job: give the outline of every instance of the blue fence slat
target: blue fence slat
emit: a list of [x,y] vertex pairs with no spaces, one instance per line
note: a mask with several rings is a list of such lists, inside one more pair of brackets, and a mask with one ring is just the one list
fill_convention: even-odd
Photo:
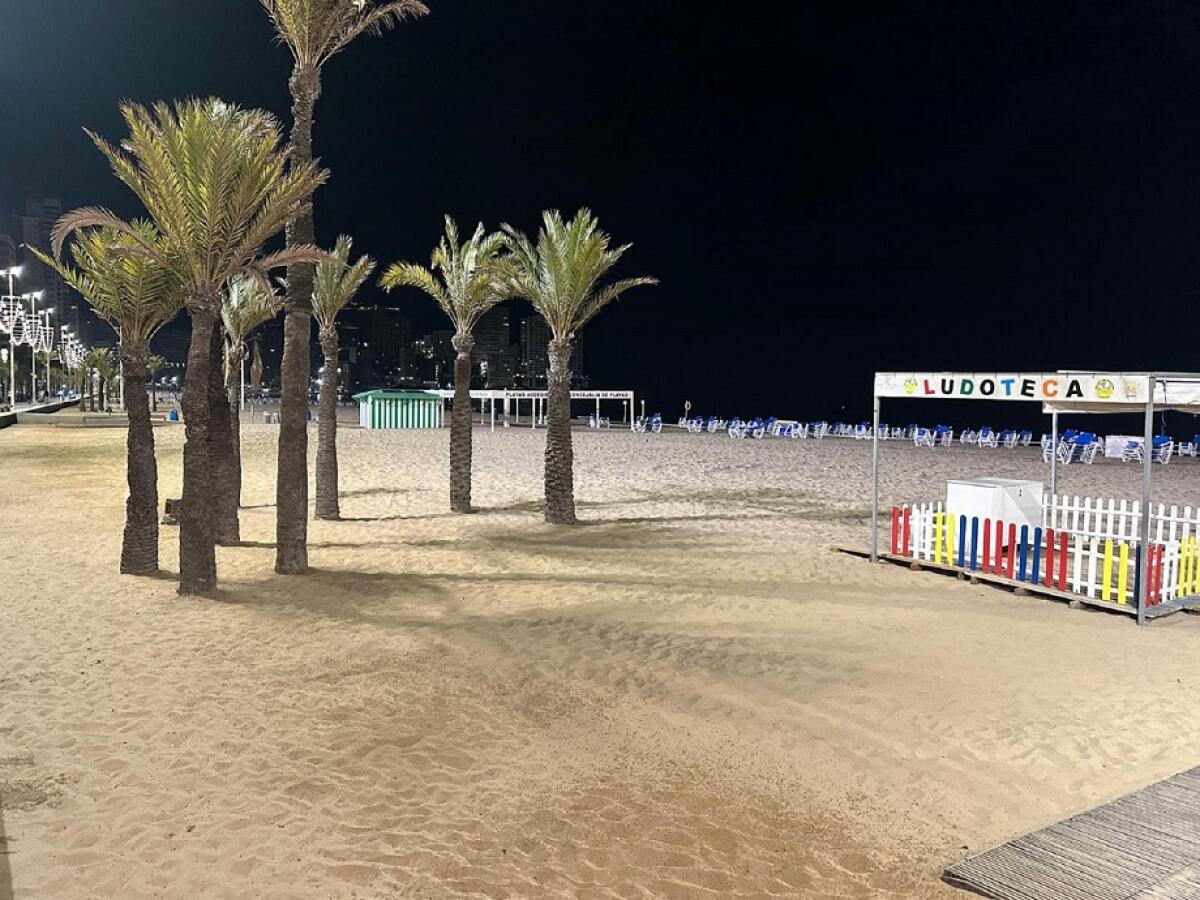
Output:
[[1020,530],[1019,547],[1019,556],[1018,581],[1025,581],[1026,575],[1028,551],[1028,544],[1029,530],[1027,525],[1022,525]]
[[978,517],[973,517],[971,531],[971,545],[970,568],[974,572],[978,567],[978,547],[979,521]]
[[1032,548],[1033,552],[1031,584],[1039,584],[1040,565],[1042,541],[1042,529],[1038,526],[1034,531],[1034,535]]

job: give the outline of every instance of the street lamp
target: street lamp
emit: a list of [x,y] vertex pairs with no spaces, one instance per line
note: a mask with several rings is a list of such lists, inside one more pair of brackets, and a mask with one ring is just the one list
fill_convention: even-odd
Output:
[[0,329],[6,332],[9,336],[8,360],[9,364],[9,401],[11,408],[15,410],[16,405],[15,384],[15,349],[17,344],[15,334],[16,328],[22,318],[23,313],[19,300],[15,295],[14,281],[20,274],[20,266],[14,266],[6,269],[0,269],[0,276],[8,278],[8,293],[0,299]]
[[[50,308],[42,312],[46,320],[44,326],[39,328],[38,345],[46,356],[46,379],[45,383],[47,400],[51,392],[50,377],[50,357],[54,345],[52,320],[54,309]],[[36,374],[34,380],[36,388]]]

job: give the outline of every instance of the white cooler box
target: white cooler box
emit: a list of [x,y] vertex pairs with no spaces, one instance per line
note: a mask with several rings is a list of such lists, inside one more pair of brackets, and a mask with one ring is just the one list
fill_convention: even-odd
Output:
[[1039,482],[1002,478],[979,478],[948,481],[946,511],[956,517],[965,516],[968,522],[975,517],[979,518],[981,526],[984,519],[1016,524],[1018,533],[1022,525],[1027,525],[1031,532],[1042,525],[1043,484]]

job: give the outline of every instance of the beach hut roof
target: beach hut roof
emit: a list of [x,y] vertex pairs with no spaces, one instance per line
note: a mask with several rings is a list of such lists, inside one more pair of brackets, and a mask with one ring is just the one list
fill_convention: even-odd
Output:
[[389,399],[437,401],[441,399],[437,394],[419,391],[379,389],[353,394],[353,399],[357,401],[368,399]]

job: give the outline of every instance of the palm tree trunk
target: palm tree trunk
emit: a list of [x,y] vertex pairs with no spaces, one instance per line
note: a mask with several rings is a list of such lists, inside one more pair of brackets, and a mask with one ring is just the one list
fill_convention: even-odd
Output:
[[230,412],[230,422],[233,464],[230,474],[232,481],[232,492],[236,507],[241,509],[242,483],[242,470],[240,448],[240,408],[241,404],[240,387],[240,377],[244,356],[244,346],[239,343],[232,343],[229,352],[229,366],[226,372],[226,390]]
[[209,424],[209,437],[214,477],[212,487],[214,537],[216,544],[223,546],[236,545],[240,539],[238,512],[238,493],[240,486],[240,474],[235,456],[228,399],[223,372],[224,342],[221,327],[213,327],[210,342],[210,365],[208,375],[209,398],[211,417]]
[[339,492],[339,477],[337,451],[337,402],[339,377],[338,356],[338,344],[336,327],[321,328],[320,338],[324,357],[324,374],[322,379],[318,410],[318,444],[316,462],[315,517],[319,519],[335,520],[340,518]]
[[211,417],[208,387],[212,337],[215,326],[215,314],[207,309],[191,313],[192,330],[185,381],[181,403],[185,428],[185,442],[183,456],[183,487],[180,514],[180,581],[178,592],[183,595],[209,594],[216,588],[216,566],[213,524],[210,503],[213,471],[209,443],[209,428]]
[[454,398],[451,416],[450,449],[450,507],[453,512],[471,513],[472,463],[472,413],[470,399],[471,357],[474,341],[470,334],[458,333],[451,339],[456,352],[454,375]]
[[544,520],[551,524],[574,524],[576,520],[573,490],[573,455],[570,412],[570,361],[572,342],[570,338],[550,340],[548,351],[549,361],[548,384],[548,422],[545,451],[545,493]]
[[[315,266],[309,263],[288,267],[283,359],[281,365],[281,397],[277,476],[276,527],[276,573],[299,574],[307,570],[307,520],[308,498],[307,446],[308,388],[310,373],[309,349],[311,338],[312,298]],[[296,166],[307,165],[312,159],[312,131],[314,108],[320,93],[319,71],[297,66],[289,82],[292,97],[294,122],[291,137],[291,161]],[[310,209],[287,229],[287,246],[313,243],[315,239],[313,216]]]
[[155,372],[150,372],[151,381],[150,392],[152,412],[157,412],[157,393],[155,381]]
[[120,566],[121,574],[147,575],[157,572],[159,567],[158,547],[157,474],[154,439],[145,383],[148,348],[132,348],[124,357],[125,394],[128,417],[127,448],[127,477],[128,493]]

